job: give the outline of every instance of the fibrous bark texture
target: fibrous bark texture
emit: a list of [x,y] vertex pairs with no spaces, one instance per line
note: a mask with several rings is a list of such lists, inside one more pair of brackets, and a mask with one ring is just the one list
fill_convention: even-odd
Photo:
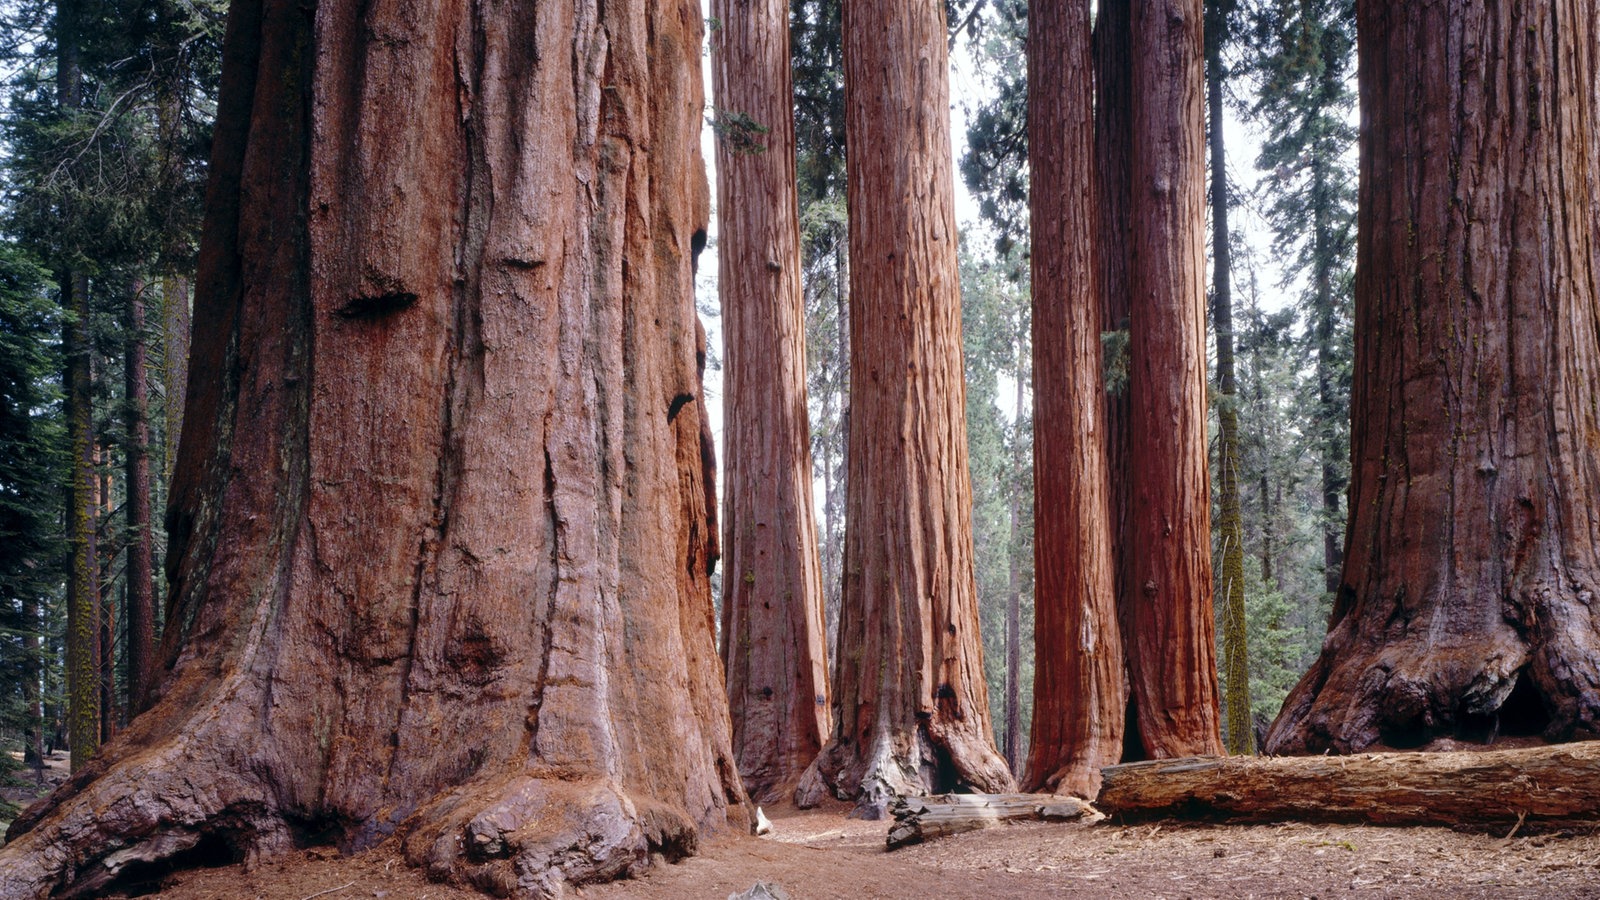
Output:
[[839,798],[857,801],[857,815],[881,819],[891,798],[963,788],[993,792],[1011,789],[1011,774],[994,746],[983,666],[973,567],[970,479],[966,446],[959,286],[948,117],[948,70],[944,11],[936,0],[845,0],[844,21],[850,235],[851,410],[849,430],[846,547],[833,736],[802,785],[801,801],[815,800],[824,781]]
[[1470,3],[1458,0],[1434,5],[1359,3],[1362,152],[1357,273],[1351,516],[1343,575],[1322,656],[1289,696],[1267,739],[1269,752],[1350,752],[1376,745],[1413,748],[1439,736],[1488,741],[1508,732],[1560,740],[1600,733],[1600,522],[1593,503],[1600,490],[1600,234],[1596,217],[1596,20],[1587,4],[1570,0]]
[[1387,825],[1485,825],[1503,823],[1592,826],[1600,814],[1600,741],[1567,745],[1475,752],[1365,754],[1345,757],[1221,758],[1187,758],[1136,763],[1108,768],[1096,807],[1119,820],[1175,816],[1255,821],[1351,822]]
[[124,416],[125,430],[126,519],[129,531],[126,567],[126,700],[129,717],[140,711],[148,692],[154,648],[154,589],[152,512],[152,481],[150,457],[148,384],[143,283],[130,292],[125,312],[126,331]]
[[1130,458],[1130,542],[1122,551],[1131,555],[1126,644],[1138,647],[1129,667],[1140,746],[1150,758],[1221,753],[1215,659],[1206,422],[1203,81],[1201,0],[1163,0],[1134,4],[1132,19],[1132,165],[1130,359],[1130,432],[1139,436]]
[[603,5],[584,0],[505,6],[438,0],[418,4],[239,0],[231,11],[198,290],[188,413],[171,508],[173,616],[163,642],[171,653],[161,698],[80,774],[14,824],[0,859],[0,898],[93,893],[137,862],[196,854],[257,858],[328,839],[353,852],[394,836],[413,865],[502,895],[541,896],[693,850],[701,833],[744,818],[713,634],[708,578],[713,552],[690,258],[708,210],[698,145],[700,13],[689,3]]
[[1093,74],[1090,45],[1090,12],[1088,0],[1047,0],[1031,5],[1029,17],[1029,154],[1031,185],[1035,479],[1036,652],[1032,733],[1024,788],[1092,797],[1098,788],[1099,770],[1121,758],[1126,697],[1125,667],[1117,619],[1104,424],[1100,307],[1094,174]]
[[764,804],[789,798],[830,731],[822,580],[812,493],[812,464],[806,390],[805,308],[802,294],[787,4],[782,0],[716,0],[711,13],[720,24],[711,41],[719,138],[717,143],[719,288],[724,335],[725,483],[722,650],[733,729],[734,751],[747,791]]
[[[1132,573],[1130,504],[1131,500],[1129,423],[1131,419],[1130,393],[1126,387],[1127,361],[1126,340],[1131,299],[1131,250],[1132,60],[1130,0],[1100,0],[1094,17],[1093,46],[1095,72],[1095,180],[1099,231],[1096,243],[1101,292],[1103,334],[1121,338],[1103,347],[1106,384],[1105,440],[1108,475],[1108,490],[1118,624],[1124,635],[1132,633],[1133,616]],[[1137,697],[1130,689],[1124,727],[1123,759],[1143,759],[1136,713]],[[1140,648],[1124,641],[1125,664],[1131,672]]]

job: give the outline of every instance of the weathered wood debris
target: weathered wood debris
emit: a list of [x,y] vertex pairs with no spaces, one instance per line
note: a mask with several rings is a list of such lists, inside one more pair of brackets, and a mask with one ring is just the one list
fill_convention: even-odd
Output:
[[1350,822],[1389,825],[1490,825],[1516,822],[1549,827],[1600,822],[1600,741],[1512,749],[1453,752],[1398,752],[1309,757],[1196,757],[1133,763],[1105,768],[1096,807],[1114,821],[1168,817],[1264,821]]
[[1007,793],[1003,794],[951,794],[898,798],[890,808],[894,819],[887,838],[887,848],[892,850],[940,837],[1017,821],[1066,821],[1080,819],[1093,814],[1093,807],[1078,798],[1052,795]]

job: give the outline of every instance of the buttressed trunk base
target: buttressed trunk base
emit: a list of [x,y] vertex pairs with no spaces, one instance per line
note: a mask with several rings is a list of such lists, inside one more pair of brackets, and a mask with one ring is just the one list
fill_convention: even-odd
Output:
[[713,639],[709,579],[715,549],[690,270],[709,206],[698,148],[700,15],[694,3],[610,4],[570,0],[507,8],[449,0],[417,4],[238,0],[231,10],[199,280],[189,402],[170,511],[172,592],[162,697],[69,783],[17,820],[0,855],[0,898],[95,893],[145,862],[203,854],[257,859],[330,838],[351,852],[397,838],[406,858],[432,874],[503,895],[542,896],[693,851],[706,830],[746,825]]
[[1350,521],[1343,574],[1322,656],[1289,696],[1265,743],[1269,753],[1353,752],[1380,745],[1401,749],[1431,745],[1439,737],[1489,743],[1501,735],[1538,736],[1553,741],[1600,736],[1600,523],[1593,504],[1600,491],[1600,222],[1600,142],[1596,129],[1600,28],[1589,5],[1575,0],[1401,4],[1358,2],[1362,118]]

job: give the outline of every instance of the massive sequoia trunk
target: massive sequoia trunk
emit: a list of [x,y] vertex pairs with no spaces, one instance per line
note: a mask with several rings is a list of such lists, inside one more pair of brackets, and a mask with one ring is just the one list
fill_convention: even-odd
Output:
[[948,71],[944,11],[938,0],[845,0],[843,29],[849,154],[851,402],[848,457],[848,510],[833,737],[802,785],[802,801],[816,799],[824,780],[841,799],[856,800],[858,815],[881,819],[892,797],[964,788],[1007,791],[1013,781],[993,742],[983,664],[973,567],[970,478],[967,458],[959,287],[948,115]]
[[1403,4],[1358,2],[1362,118],[1351,514],[1347,552],[1329,634],[1318,662],[1291,693],[1267,740],[1271,753],[1354,751],[1373,746],[1415,747],[1441,736],[1492,741],[1497,734],[1540,734],[1553,741],[1600,733],[1600,528],[1593,501],[1600,493],[1600,245],[1596,208],[1597,23],[1588,4],[1577,0]]
[[1140,745],[1150,758],[1220,753],[1215,663],[1206,421],[1203,82],[1201,0],[1161,0],[1134,4],[1132,19],[1132,155],[1130,360],[1130,431],[1140,437],[1130,457],[1130,543],[1122,551],[1131,555],[1126,644],[1139,647],[1129,665]]
[[1102,394],[1101,321],[1095,215],[1093,87],[1088,0],[1043,0],[1030,7],[1028,127],[1031,192],[1035,455],[1036,654],[1032,735],[1024,788],[1094,797],[1101,767],[1117,763],[1122,751],[1126,687],[1122,643],[1117,620]]
[[690,262],[707,210],[698,146],[700,13],[690,3],[604,4],[583,0],[497,8],[452,0],[415,4],[238,0],[231,11],[198,290],[188,412],[171,507],[173,604],[163,696],[77,777],[14,823],[0,859],[0,898],[93,891],[136,861],[204,853],[258,858],[321,840],[355,851],[396,835],[408,860],[439,876],[525,897],[647,866],[652,852],[692,852],[701,833],[744,818],[714,642],[708,578],[712,548]]
[[717,145],[720,292],[724,331],[725,485],[722,652],[732,719],[734,751],[746,788],[758,802],[788,799],[822,746],[830,729],[822,581],[812,494],[812,465],[806,391],[805,307],[802,293],[787,3],[782,0],[716,0],[711,13],[721,23],[711,40],[719,138]]

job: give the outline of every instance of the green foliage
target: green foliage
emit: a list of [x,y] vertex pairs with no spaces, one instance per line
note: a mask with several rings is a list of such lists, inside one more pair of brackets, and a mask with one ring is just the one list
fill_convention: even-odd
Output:
[[[19,734],[31,725],[24,684],[32,678],[37,689],[46,660],[36,646],[46,627],[44,611],[61,596],[66,563],[59,508],[66,459],[59,382],[62,363],[59,344],[60,314],[47,292],[48,281],[41,267],[13,243],[0,243],[0,733]],[[10,754],[0,754],[0,773],[11,764]]]
[[1021,613],[1019,693],[1019,753],[1025,755],[1032,710],[1033,662],[1033,501],[1031,403],[1026,388],[1031,376],[1029,294],[1025,263],[1016,252],[1002,259],[977,251],[963,240],[961,260],[963,332],[967,389],[966,422],[973,500],[974,561],[986,677],[996,741],[1003,746],[1007,661],[1007,619],[1013,592],[1017,594]]
[[752,155],[763,153],[767,148],[762,141],[762,136],[770,133],[771,128],[753,119],[748,113],[717,109],[709,122],[717,139],[734,153]]
[[1014,246],[1028,246],[1029,189],[1026,94],[1026,65],[1027,5],[1025,0],[996,0],[972,18],[971,39],[987,98],[968,110],[967,151],[960,157],[961,176],[978,202],[982,220],[994,229],[996,252],[1004,258]]

